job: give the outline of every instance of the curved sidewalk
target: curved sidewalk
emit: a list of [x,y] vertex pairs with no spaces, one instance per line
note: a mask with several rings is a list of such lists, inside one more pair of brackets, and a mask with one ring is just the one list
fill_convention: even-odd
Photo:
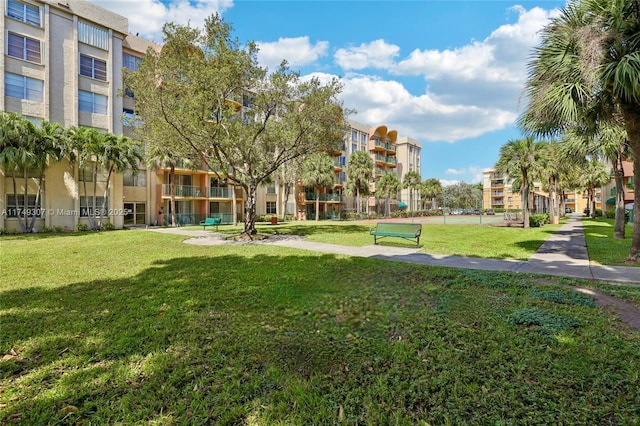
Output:
[[640,285],[640,267],[604,266],[590,265],[580,216],[573,216],[544,242],[535,254],[527,261],[476,258],[419,253],[420,249],[414,249],[374,245],[354,247],[320,243],[292,239],[273,242],[269,244],[326,253],[375,258],[429,265],[523,273],[552,275]]

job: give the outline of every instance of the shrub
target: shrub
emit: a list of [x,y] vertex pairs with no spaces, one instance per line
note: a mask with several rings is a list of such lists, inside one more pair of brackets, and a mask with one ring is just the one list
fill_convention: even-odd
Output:
[[115,225],[110,222],[106,222],[102,224],[102,229],[108,231],[114,230],[115,229]]
[[54,232],[54,231],[53,227],[47,226],[48,225],[43,225],[40,231],[42,233],[49,233]]
[[529,217],[529,223],[530,227],[540,227],[544,225],[545,224],[549,223],[549,216],[546,212],[542,214],[534,214]]
[[87,231],[88,229],[88,224],[81,223],[77,225],[77,230],[80,231]]
[[6,235],[8,234],[8,230],[5,228],[0,228],[0,235]]
[[63,232],[64,228],[61,226],[54,226],[53,228],[53,232],[59,233]]

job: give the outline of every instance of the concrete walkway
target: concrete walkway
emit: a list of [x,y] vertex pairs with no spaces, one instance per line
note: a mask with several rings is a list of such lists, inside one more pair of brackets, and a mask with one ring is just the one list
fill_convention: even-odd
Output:
[[[602,266],[590,265],[580,215],[574,215],[540,246],[537,252],[526,261],[463,257],[420,253],[420,249],[373,245],[357,247],[312,242],[299,238],[268,239],[260,243],[325,253],[374,258],[430,265],[521,273],[551,275],[640,285],[640,267]],[[223,239],[221,234],[213,234],[208,231],[184,231],[164,228],[156,231],[201,237],[184,241],[193,244],[209,245],[230,244]]]

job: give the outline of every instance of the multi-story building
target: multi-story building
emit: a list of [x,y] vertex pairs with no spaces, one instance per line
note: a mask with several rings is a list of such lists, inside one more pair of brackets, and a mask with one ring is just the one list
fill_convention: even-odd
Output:
[[[412,138],[404,136],[397,140],[397,148],[396,156],[398,164],[398,176],[402,182],[407,172],[416,172],[421,175],[421,168],[420,164],[421,158],[421,151],[422,147],[420,142]],[[401,192],[400,199],[406,203],[409,210],[420,210],[420,191],[414,191],[413,196],[408,188],[404,188]]]

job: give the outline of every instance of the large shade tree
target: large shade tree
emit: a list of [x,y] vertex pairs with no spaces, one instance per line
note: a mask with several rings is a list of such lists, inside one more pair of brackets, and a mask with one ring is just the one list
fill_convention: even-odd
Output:
[[511,140],[501,147],[499,158],[495,165],[495,169],[497,173],[506,175],[510,178],[516,180],[519,184],[522,203],[522,208],[524,224],[525,229],[529,227],[529,197],[530,189],[544,154],[544,146],[541,142],[536,142],[533,137],[527,137],[522,139]]
[[[634,181],[640,180],[640,84],[640,0],[571,0],[561,12],[542,32],[541,44],[534,52],[529,68],[526,91],[529,103],[519,121],[523,129],[536,135],[560,135],[570,129],[596,129],[600,124],[620,121],[624,124],[634,164]],[[635,191],[633,236],[629,257],[630,261],[640,261],[640,191]]]
[[175,141],[177,146],[191,150],[210,168],[224,171],[228,180],[244,189],[245,195],[244,235],[256,235],[256,189],[284,164],[296,158],[326,149],[334,150],[343,137],[346,127],[343,108],[337,97],[341,90],[341,83],[336,79],[323,83],[317,78],[302,79],[298,72],[292,72],[284,63],[271,73],[257,64],[257,46],[252,42],[242,44],[232,36],[232,27],[216,15],[206,19],[204,27],[200,30],[172,23],[163,26],[164,44],[161,52],[149,50],[137,70],[126,75],[126,83],[135,93],[137,106],[143,121],[142,130],[152,129],[156,126],[171,126],[179,137]]

